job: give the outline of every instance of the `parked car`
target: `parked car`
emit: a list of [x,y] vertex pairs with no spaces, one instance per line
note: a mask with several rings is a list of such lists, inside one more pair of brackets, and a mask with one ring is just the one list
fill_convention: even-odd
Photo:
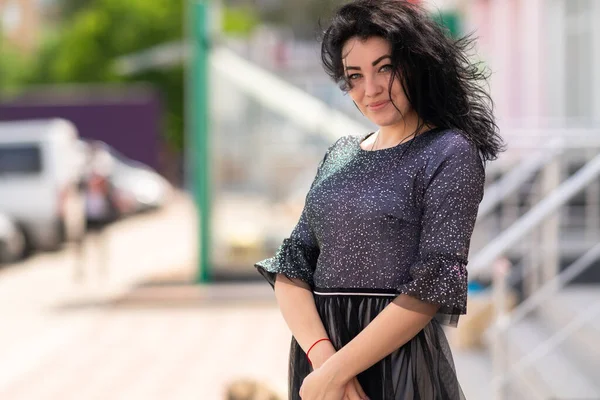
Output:
[[63,119],[33,120],[7,122],[0,122],[0,211],[8,215],[23,232],[29,250],[54,250],[59,248],[65,240],[75,240],[85,233],[85,217],[83,197],[78,186],[83,159],[77,148],[78,133],[74,125]]
[[25,239],[23,234],[16,224],[7,216],[1,213],[0,214],[0,264],[12,262],[16,261],[23,256],[25,248]]
[[80,146],[85,156],[84,184],[86,196],[86,210],[88,222],[107,222],[113,219],[149,209],[158,208],[165,205],[172,193],[172,188],[168,181],[155,171],[143,163],[132,160],[121,154],[105,143],[100,141],[90,141],[80,140]]
[[159,208],[165,205],[172,194],[173,189],[169,182],[158,173],[148,166],[140,162],[129,159],[115,151],[111,153],[115,158],[116,162],[112,182],[116,190],[129,198],[133,199],[133,203],[134,211],[137,212]]

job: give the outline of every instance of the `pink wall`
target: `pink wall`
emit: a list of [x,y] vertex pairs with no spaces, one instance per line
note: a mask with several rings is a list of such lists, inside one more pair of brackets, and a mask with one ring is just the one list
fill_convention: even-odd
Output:
[[463,11],[466,16],[468,31],[475,30],[478,37],[478,50],[481,57],[492,71],[492,93],[499,119],[506,124],[524,124],[539,119],[543,110],[543,72],[541,34],[542,12],[543,0],[472,0],[465,3]]

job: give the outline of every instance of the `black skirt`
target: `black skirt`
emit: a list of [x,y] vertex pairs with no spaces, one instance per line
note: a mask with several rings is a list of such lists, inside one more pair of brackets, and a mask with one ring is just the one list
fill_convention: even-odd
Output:
[[[440,323],[433,318],[430,323],[410,341],[370,368],[358,375],[358,380],[370,400],[461,400],[465,398],[458,382],[449,345]],[[337,349],[342,348],[364,329],[397,295],[383,291],[376,293],[371,289],[367,294],[365,290],[344,292],[315,289],[314,297],[317,309],[333,346]],[[304,379],[312,370],[305,353],[292,337],[289,365],[289,399],[300,400],[299,391]]]

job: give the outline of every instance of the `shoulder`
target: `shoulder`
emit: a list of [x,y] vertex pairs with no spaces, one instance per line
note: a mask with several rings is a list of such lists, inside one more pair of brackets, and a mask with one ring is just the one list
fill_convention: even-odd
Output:
[[476,145],[469,140],[465,135],[458,130],[452,129],[443,129],[431,133],[430,137],[428,137],[424,149],[427,153],[431,162],[443,162],[453,160],[461,160],[465,162],[474,162],[483,164],[483,160]]
[[352,137],[351,135],[347,135],[341,137],[337,139],[328,147],[323,156],[319,164],[318,169],[321,170],[324,166],[330,162],[330,160],[335,158],[337,153],[341,150],[348,147]]
[[352,151],[356,149],[356,145],[359,143],[360,139],[363,135],[359,136],[355,135],[346,135],[341,137],[340,137],[331,144],[327,150],[325,154],[325,159],[338,157],[342,154],[347,154]]
[[348,148],[358,142],[359,142],[360,138],[366,135],[346,135],[339,138],[330,146],[328,151],[339,150]]
[[457,172],[462,171],[481,176],[485,173],[484,162],[476,145],[469,140],[466,136],[459,131],[454,129],[444,129],[432,133],[425,144],[423,150],[426,154],[426,176],[431,178],[443,170],[454,170]]
[[443,156],[454,156],[462,154],[478,154],[478,150],[474,143],[473,143],[462,133],[458,130],[454,129],[441,129],[430,133],[425,147],[432,150],[437,154]]

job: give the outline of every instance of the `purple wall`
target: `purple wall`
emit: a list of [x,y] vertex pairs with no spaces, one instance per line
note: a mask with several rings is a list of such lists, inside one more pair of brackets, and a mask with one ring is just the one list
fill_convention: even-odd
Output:
[[0,102],[0,121],[27,119],[53,118],[58,117],[69,120],[75,124],[82,138],[102,140],[128,157],[146,164],[159,170],[159,153],[161,145],[162,109],[158,96],[153,90],[122,87],[117,89],[95,88],[79,89],[75,92],[58,90],[31,91],[14,98]]

